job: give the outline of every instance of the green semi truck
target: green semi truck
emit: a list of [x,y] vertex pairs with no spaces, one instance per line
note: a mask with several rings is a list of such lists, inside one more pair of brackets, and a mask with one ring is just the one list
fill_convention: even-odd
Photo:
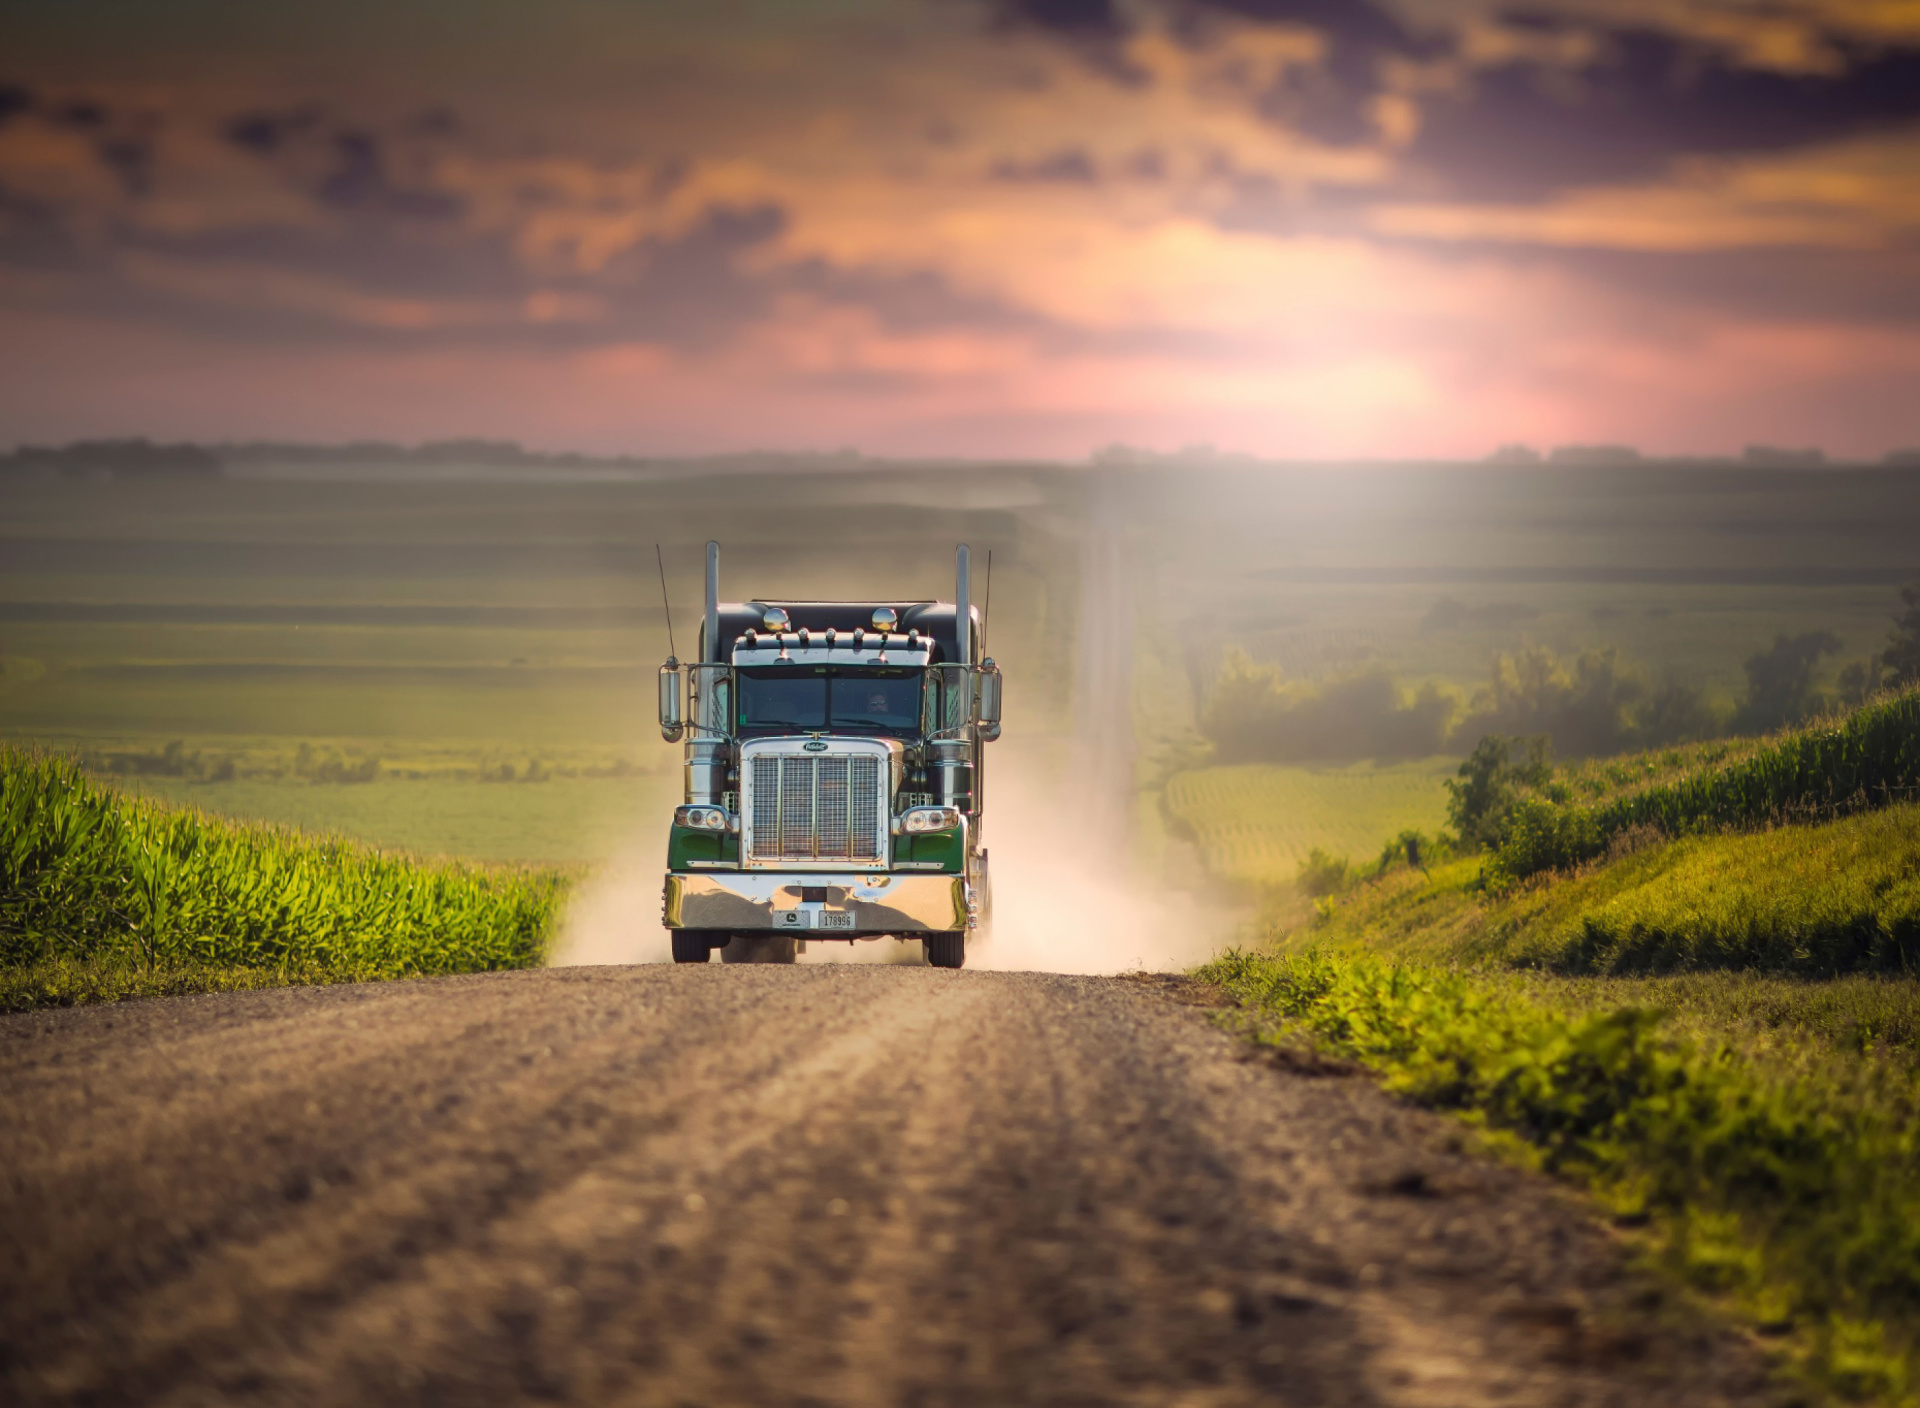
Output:
[[669,659],[659,673],[659,715],[663,738],[685,744],[685,791],[669,835],[662,913],[676,963],[705,963],[716,950],[725,962],[792,962],[807,942],[918,938],[933,966],[958,969],[991,922],[991,888],[983,823],[983,747],[1000,734],[1001,673],[981,655],[981,614],[970,604],[970,553],[964,544],[956,552],[956,600],[879,602],[719,601],[717,543],[707,543],[705,611],[696,662]]

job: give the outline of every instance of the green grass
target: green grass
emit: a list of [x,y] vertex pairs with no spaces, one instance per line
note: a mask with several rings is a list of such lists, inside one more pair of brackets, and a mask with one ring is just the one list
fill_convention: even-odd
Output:
[[1350,953],[1235,954],[1199,970],[1244,1003],[1255,1040],[1283,1043],[1303,1037],[1383,1071],[1388,1088],[1414,1101],[1461,1114],[1506,1137],[1548,1171],[1586,1184],[1623,1222],[1651,1224],[1650,1248],[1666,1269],[1725,1301],[1790,1347],[1814,1382],[1847,1398],[1911,1403],[1920,1343],[1920,1181],[1913,1168],[1920,1135],[1912,1075],[1862,1070],[1854,1080],[1818,1080],[1730,1045],[1676,1031],[1645,1006],[1556,1005],[1550,994],[1445,969]]
[[1783,827],[1756,834],[1691,837],[1626,857],[1615,864],[1515,899],[1493,937],[1511,960],[1573,974],[1625,974],[1734,968],[1821,978],[1860,971],[1914,974],[1920,967],[1920,806],[1906,804],[1824,825]]
[[1310,849],[1317,846],[1345,855],[1365,857],[1376,854],[1384,838],[1405,828],[1434,829],[1446,821],[1446,794],[1442,782],[1457,766],[1451,760],[1433,759],[1396,765],[1316,768],[1251,765],[1198,769],[1175,774],[1166,785],[1166,807],[1177,824],[1191,835],[1203,860],[1214,875],[1261,889],[1290,882]]
[[201,974],[214,986],[231,985],[233,969],[278,974],[282,978],[360,979],[526,967],[541,961],[565,882],[557,872],[424,863],[340,840],[312,838],[283,828],[239,824],[133,797],[88,778],[68,759],[0,747],[0,966],[49,992],[86,993],[118,972]]
[[1824,824],[1654,840],[1601,864],[1502,890],[1480,886],[1478,857],[1455,860],[1420,873],[1400,865],[1358,888],[1313,927],[1294,936],[1422,958],[1442,958],[1585,975],[1625,975],[1707,970],[1747,970],[1811,978],[1869,971],[1911,975],[1920,967],[1920,804],[1906,803]]

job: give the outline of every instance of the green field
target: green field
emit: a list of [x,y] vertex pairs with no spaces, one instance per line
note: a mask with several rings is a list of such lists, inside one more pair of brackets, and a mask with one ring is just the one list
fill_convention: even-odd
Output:
[[273,779],[207,782],[143,778],[129,783],[130,790],[224,816],[252,818],[317,834],[337,832],[383,848],[426,856],[460,857],[495,862],[579,863],[606,856],[650,825],[679,801],[677,776],[655,775],[636,778],[560,778],[530,783],[384,779],[361,785],[331,786]]
[[1407,828],[1436,831],[1445,823],[1447,795],[1443,783],[1458,768],[1455,759],[1437,759],[1407,764],[1316,769],[1259,765],[1207,768],[1178,773],[1166,784],[1166,808],[1215,875],[1258,889],[1289,883],[1311,849],[1318,848],[1357,860],[1372,859],[1386,839]]

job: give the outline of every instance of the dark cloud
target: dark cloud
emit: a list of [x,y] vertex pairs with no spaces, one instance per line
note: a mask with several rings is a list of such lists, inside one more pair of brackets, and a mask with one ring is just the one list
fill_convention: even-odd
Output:
[[1098,173],[1092,161],[1085,151],[1076,148],[1062,150],[1030,162],[1000,161],[993,166],[991,172],[993,179],[1002,181],[1077,184],[1095,184],[1098,179]]
[[[362,127],[330,126],[319,109],[310,105],[279,112],[255,111],[235,115],[220,128],[228,143],[268,163],[284,163],[290,180],[310,179],[314,195],[321,204],[340,211],[371,213],[419,219],[449,219],[462,213],[463,205],[457,198],[425,186],[402,183],[393,178],[386,140]],[[438,137],[457,131],[457,119],[450,111],[435,109],[415,119],[407,128],[415,136]]]
[[1117,37],[1125,31],[1124,21],[1112,0],[998,0],[997,9],[1002,19],[1016,26],[1029,26],[1079,39]]
[[[1594,41],[1595,58],[1580,68],[1523,58],[1473,72],[1461,93],[1424,98],[1411,175],[1427,193],[1498,199],[1535,198],[1572,187],[1642,179],[1662,173],[1676,158],[1776,151],[1920,120],[1920,47],[1871,47],[1831,34],[1820,41],[1843,57],[1843,69],[1833,73],[1787,73],[1747,66],[1736,56],[1696,39],[1647,27],[1610,26],[1536,7],[1505,12],[1501,22],[1519,30],[1586,35]],[[1318,65],[1291,68],[1251,102],[1264,119],[1333,146],[1367,145],[1379,139],[1372,116],[1388,57],[1427,59],[1457,52],[1454,35],[1414,25],[1379,0],[1166,0],[1161,10],[1184,41],[1199,48],[1215,40],[1220,21],[1306,28],[1325,36],[1326,56]],[[1110,70],[1127,31],[1127,14],[1103,0],[1002,0],[998,12],[1023,26],[1072,39]]]
[[318,125],[320,115],[317,110],[310,107],[279,113],[258,111],[238,115],[227,122],[221,131],[227,140],[243,150],[264,158],[276,155],[292,141],[310,132]]
[[1144,83],[1147,76],[1127,60],[1121,46],[1130,28],[1124,15],[1113,0],[991,0],[993,11],[1000,26],[1010,31],[1037,30],[1070,42],[1089,65],[1122,86],[1135,87]]
[[144,196],[151,193],[155,160],[154,144],[151,138],[143,134],[126,134],[103,137],[94,146],[100,161],[113,172],[129,196]]
[[1642,29],[1607,33],[1594,64],[1572,73],[1531,64],[1509,63],[1474,75],[1468,93],[1427,104],[1413,156],[1457,193],[1504,199],[1532,197],[1570,187],[1624,181],[1654,176],[1683,155],[1735,155],[1784,149],[1920,120],[1920,49],[1854,51],[1841,75],[1793,74],[1739,67],[1722,54],[1670,35]]
[[770,204],[743,209],[720,208],[710,211],[700,225],[674,241],[650,241],[610,265],[589,287],[608,299],[612,315],[609,327],[591,332],[591,336],[641,337],[687,347],[719,345],[769,310],[778,290],[776,280],[743,271],[744,256],[782,234],[789,224],[785,210]]
[[64,126],[86,131],[97,131],[107,125],[109,115],[106,107],[100,102],[89,99],[76,99],[59,104],[51,110],[50,115],[54,121]]
[[1429,48],[1393,12],[1368,0],[1184,0],[1191,11],[1222,13],[1261,23],[1308,28],[1323,34],[1331,43],[1333,64],[1347,76],[1371,78],[1361,70],[1384,53],[1419,53]]
[[150,193],[156,157],[154,135],[162,124],[154,114],[118,110],[93,97],[74,97],[55,103],[37,102],[25,88],[0,85],[0,127],[14,117],[36,111],[43,122],[87,137],[97,159],[114,176],[127,195],[137,197]]
[[32,109],[35,101],[30,91],[21,86],[0,82],[0,127],[14,118]]
[[347,211],[371,211],[409,218],[444,219],[460,215],[464,204],[455,197],[429,189],[395,184],[390,175],[383,145],[379,138],[365,131],[343,130],[332,135],[332,166],[315,191],[322,204]]

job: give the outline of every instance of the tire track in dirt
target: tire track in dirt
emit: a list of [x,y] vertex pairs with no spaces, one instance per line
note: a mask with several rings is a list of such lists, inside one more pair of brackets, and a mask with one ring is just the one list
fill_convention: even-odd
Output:
[[0,1020],[0,1398],[23,1404],[385,1403],[862,1404],[1740,1404],[1772,1401],[1752,1351],[1673,1312],[1566,1196],[1541,1180],[1467,1157],[1447,1123],[1393,1102],[1362,1078],[1279,1070],[1169,996],[1178,984],[883,966],[749,967],[587,969],[167,1000]]

